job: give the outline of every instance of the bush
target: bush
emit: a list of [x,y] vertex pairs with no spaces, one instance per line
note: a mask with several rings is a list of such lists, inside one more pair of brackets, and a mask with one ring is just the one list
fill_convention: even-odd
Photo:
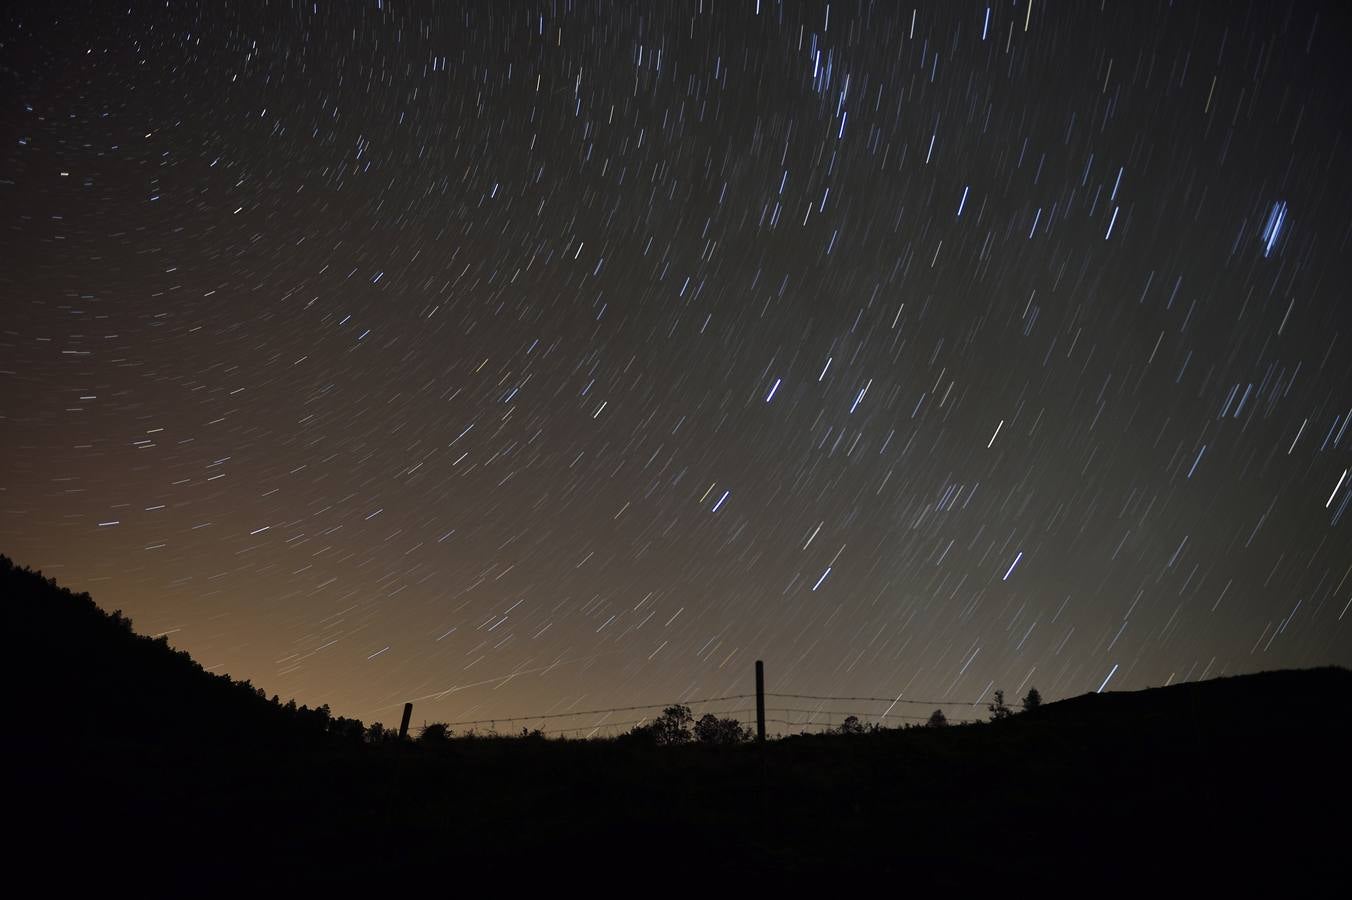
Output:
[[987,706],[991,715],[992,722],[1007,718],[1013,715],[1013,711],[1006,703],[1003,690],[995,690],[993,702]]
[[423,726],[422,730],[418,738],[419,742],[425,744],[435,744],[444,743],[449,740],[451,733],[450,729],[443,723],[431,723]]
[[706,714],[694,724],[694,739],[701,744],[726,746],[739,743],[747,739],[748,732],[737,719],[729,718],[720,719],[712,714]]
[[857,716],[849,715],[843,720],[841,724],[836,730],[836,732],[843,735],[858,734],[864,733],[867,729],[865,725],[861,723]]
[[694,720],[690,709],[683,705],[673,705],[665,709],[662,714],[647,727],[654,742],[660,745],[676,745],[690,742],[692,735],[690,730]]

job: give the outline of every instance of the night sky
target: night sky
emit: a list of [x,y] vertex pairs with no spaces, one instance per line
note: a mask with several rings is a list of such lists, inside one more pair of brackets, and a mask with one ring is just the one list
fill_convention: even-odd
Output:
[[[1335,3],[793,3],[747,0],[431,4],[307,2],[6,4],[0,16],[0,309],[0,551],[116,609],[212,669],[338,714],[393,723],[409,699],[418,721],[510,717],[748,693],[758,657],[775,692],[898,698],[897,705],[792,701],[799,709],[925,715],[941,700],[954,719],[983,717],[993,689],[1060,697],[1286,667],[1352,663],[1352,197],[1348,20]],[[644,715],[619,712],[548,721],[583,732]]]

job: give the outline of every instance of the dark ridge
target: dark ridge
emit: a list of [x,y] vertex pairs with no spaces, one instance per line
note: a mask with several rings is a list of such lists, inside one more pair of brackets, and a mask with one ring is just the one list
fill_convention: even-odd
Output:
[[[361,722],[332,717],[327,707],[312,709],[267,698],[261,687],[205,671],[188,653],[172,649],[165,637],[155,639],[134,633],[131,621],[119,612],[105,613],[87,593],[75,594],[37,572],[15,566],[9,558],[0,555],[0,588],[14,640],[10,658],[32,687],[20,697],[20,704],[42,704],[33,710],[39,722],[39,739],[91,742],[130,740],[151,745],[210,741],[218,745],[311,742],[333,735],[361,736]],[[56,721],[42,721],[43,710],[49,710]]]
[[163,641],[137,636],[127,619],[0,557],[0,592],[11,627],[8,656],[25,735],[19,736],[12,822],[23,824],[15,858],[56,885],[199,893],[294,890],[587,884],[606,891],[646,882],[649,889],[801,888],[819,880],[846,889],[874,884],[966,892],[991,888],[1076,894],[1139,890],[1336,892],[1344,881],[1352,749],[1352,672],[1339,668],[1269,672],[1140,691],[1075,697],[991,723],[793,737],[766,744],[658,746],[640,736],[602,741],[556,741],[537,736],[398,742],[363,732],[361,723],[265,698],[259,688],[210,673]]

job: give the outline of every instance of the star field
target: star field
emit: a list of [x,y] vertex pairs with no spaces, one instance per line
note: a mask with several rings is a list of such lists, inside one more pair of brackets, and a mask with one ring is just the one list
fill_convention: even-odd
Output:
[[0,204],[5,262],[0,269],[0,549],[191,652],[204,666],[342,715],[392,722],[407,699],[424,719],[488,718],[748,693],[754,659],[765,659],[771,690],[977,702],[1035,685],[1047,699],[1284,667],[1352,663],[1352,335],[1347,18],[1335,5],[1260,3],[782,3],[766,0],[424,4],[364,2],[20,4],[1,15]]

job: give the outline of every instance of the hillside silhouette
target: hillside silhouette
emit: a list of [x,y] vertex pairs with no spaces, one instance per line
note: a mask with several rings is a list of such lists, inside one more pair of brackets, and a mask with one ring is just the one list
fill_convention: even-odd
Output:
[[703,722],[714,741],[665,747],[643,730],[619,739],[586,741],[442,735],[400,742],[349,719],[267,698],[259,688],[210,673],[163,640],[138,636],[129,621],[0,556],[0,591],[9,623],[9,677],[17,708],[14,822],[23,823],[14,858],[68,887],[84,884],[195,892],[246,885],[308,890],[538,883],[649,884],[719,893],[737,883],[784,886],[825,880],[841,888],[883,883],[963,892],[992,886],[1083,893],[1137,886],[1165,890],[1276,887],[1310,894],[1339,889],[1348,834],[1352,672],[1340,668],[1271,672],[1127,693],[1091,694],[1048,704],[987,723],[796,736],[757,746]]

